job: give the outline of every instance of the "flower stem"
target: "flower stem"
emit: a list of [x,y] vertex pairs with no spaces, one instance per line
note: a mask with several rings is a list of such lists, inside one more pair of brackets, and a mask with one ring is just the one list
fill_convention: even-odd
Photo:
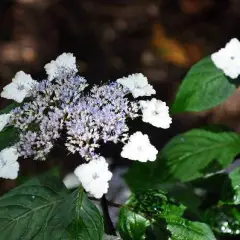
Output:
[[225,169],[212,173],[207,174],[202,178],[206,178],[204,179],[209,178],[213,176],[218,174],[222,174],[227,172],[226,169]]
[[105,233],[110,235],[117,236],[116,233],[116,231],[110,217],[108,207],[108,202],[105,195],[104,194],[100,201],[101,206],[102,208],[104,220]]
[[[112,207],[119,208],[123,207],[124,205],[113,202],[106,199],[108,206]],[[95,198],[90,196],[88,196],[89,199],[93,201],[100,202],[100,199]]]

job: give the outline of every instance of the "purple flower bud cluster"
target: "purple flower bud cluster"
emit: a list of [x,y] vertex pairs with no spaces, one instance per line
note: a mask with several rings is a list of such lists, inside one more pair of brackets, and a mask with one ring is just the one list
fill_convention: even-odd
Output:
[[17,145],[18,153],[25,158],[32,157],[37,160],[44,160],[53,147],[56,140],[64,138],[66,148],[73,153],[78,153],[86,160],[95,159],[98,155],[96,151],[102,144],[110,141],[115,143],[119,141],[124,142],[128,137],[128,133],[127,118],[133,119],[139,116],[138,114],[139,108],[137,102],[130,102],[126,95],[130,92],[117,82],[105,84],[101,86],[94,85],[88,92],[83,91],[88,85],[83,77],[77,75],[73,75],[66,78],[58,78],[53,81],[45,80],[41,81],[33,90],[32,99],[12,111],[10,123],[20,130],[20,140]]
[[94,86],[90,91],[89,95],[82,97],[79,102],[74,103],[67,111],[66,127],[68,136],[66,144],[65,144],[69,151],[74,153],[77,151],[83,157],[88,160],[97,156],[95,150],[97,148],[103,143],[112,142],[116,143],[124,138],[128,137],[127,133],[129,129],[126,122],[127,118],[134,118],[138,116],[138,109],[135,105],[130,103],[128,99],[124,96],[129,92],[116,82],[114,83],[106,84],[102,86]]

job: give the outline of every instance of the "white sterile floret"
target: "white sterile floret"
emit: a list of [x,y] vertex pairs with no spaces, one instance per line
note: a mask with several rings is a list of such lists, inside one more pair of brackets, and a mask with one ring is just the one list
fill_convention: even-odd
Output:
[[100,198],[105,194],[107,193],[109,186],[109,185],[108,181],[112,178],[112,174],[108,169],[108,164],[104,158],[102,157],[98,157],[100,158],[92,160],[87,164],[83,164],[79,166],[75,169],[74,173],[79,179],[85,190],[91,194],[96,198]]
[[45,69],[47,74],[48,74],[48,80],[52,81],[55,78],[62,75],[63,74],[69,74],[76,73],[77,71],[76,61],[76,57],[71,53],[64,53],[57,57],[55,61],[53,60],[49,63],[44,66]]
[[144,75],[140,73],[136,73],[136,74],[129,75],[128,77],[124,77],[117,80],[118,83],[129,89],[135,99],[136,98],[142,96],[151,96],[151,95],[156,93],[156,92],[153,88],[148,82],[148,80]]
[[121,155],[123,158],[127,158],[131,160],[137,160],[141,162],[154,161],[156,160],[156,157],[158,152],[156,148],[150,143],[148,135],[144,134],[143,134],[139,131],[129,137],[129,139],[128,143],[124,146],[122,150]]
[[70,173],[68,174],[64,177],[63,182],[66,187],[66,188],[71,189],[77,188],[80,184],[80,182],[77,176],[73,173]]
[[226,75],[233,79],[237,78],[240,74],[240,43],[238,39],[234,38],[235,39],[231,39],[229,43],[226,44],[225,48],[220,49],[218,52],[212,54],[211,57],[212,61],[213,61],[217,68],[221,69],[225,74]]
[[18,156],[18,155],[17,151],[15,147],[8,147],[10,148],[3,149],[0,153],[0,177],[7,179],[16,179],[18,175],[19,167],[19,163],[17,162]]
[[32,79],[31,75],[27,74],[22,71],[18,71],[20,72],[17,72],[11,83],[4,87],[2,92],[1,93],[1,97],[8,99],[12,99],[19,103],[21,103],[24,99],[25,97],[29,97],[31,94],[31,90],[37,83],[36,81]]
[[153,99],[146,101],[139,101],[143,116],[142,117],[143,122],[147,122],[156,127],[165,129],[169,128],[171,123],[172,123],[172,119],[169,115],[169,108],[166,104],[166,103],[160,100],[153,98]]
[[0,117],[0,130],[1,132],[3,128],[8,124],[10,116],[12,115],[10,114],[1,114]]

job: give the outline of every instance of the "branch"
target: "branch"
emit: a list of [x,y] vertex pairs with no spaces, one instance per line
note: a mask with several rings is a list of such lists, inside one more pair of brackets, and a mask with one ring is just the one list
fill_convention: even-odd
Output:
[[[108,200],[106,199],[108,205],[112,207],[119,208],[123,207],[123,205],[121,204],[116,203]],[[93,201],[100,202],[100,199],[99,199],[92,197],[88,196],[89,199]]]
[[100,201],[101,206],[102,208],[104,220],[105,233],[110,235],[117,236],[116,233],[115,229],[110,217],[108,207],[108,202],[105,195],[104,194]]

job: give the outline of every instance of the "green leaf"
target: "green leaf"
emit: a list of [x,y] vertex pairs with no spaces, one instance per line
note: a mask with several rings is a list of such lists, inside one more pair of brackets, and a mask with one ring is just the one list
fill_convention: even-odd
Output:
[[145,238],[145,233],[147,228],[150,224],[150,221],[140,215],[136,213],[135,213],[126,207],[122,207],[120,211],[119,218],[118,226],[121,237],[125,240],[144,240]]
[[[184,212],[185,207],[172,199],[167,197],[166,194],[161,191],[147,190],[149,191],[140,191],[132,195],[125,206],[121,208],[119,218],[118,226],[120,235],[125,240],[138,240],[145,239],[147,234],[148,236],[154,234],[155,236],[155,232],[149,231],[150,224],[151,224],[155,217],[159,218],[160,217],[167,216],[170,212],[175,214],[178,216],[182,216]],[[152,225],[151,228],[157,230]]]
[[8,113],[15,108],[20,106],[20,104],[15,102],[9,105],[3,109],[0,110],[0,114],[7,114]]
[[163,189],[163,184],[170,184],[175,183],[179,180],[184,181],[188,181],[199,178],[208,173],[213,173],[222,169],[228,166],[240,152],[240,136],[239,134],[227,131],[222,132],[208,129],[195,129],[179,135],[173,138],[162,150],[158,155],[155,162],[143,163],[137,162],[133,164],[125,176],[126,181],[131,190],[134,192],[140,189]]
[[156,240],[160,239],[165,240],[169,239],[178,240],[215,240],[215,238],[209,227],[205,224],[197,222],[192,222],[183,218],[185,207],[166,195],[166,194],[160,191],[148,190],[150,191],[142,191],[132,195],[124,207],[121,208],[118,225],[120,234],[123,240],[135,240],[140,239]]
[[[99,212],[96,208],[86,197],[83,192],[81,192],[82,196],[81,198],[76,197],[76,194],[71,195],[60,180],[52,176],[44,175],[41,177],[31,180],[23,185],[16,188],[0,198],[0,225],[1,239],[7,239],[16,240],[20,239],[29,240],[67,240],[71,239],[102,240],[103,230],[102,218]],[[78,238],[76,237],[76,228],[78,231]],[[78,226],[74,226],[77,222]]]
[[240,235],[240,208],[239,206],[229,205],[221,205],[217,206],[214,206],[208,209],[205,213],[205,218],[207,223],[209,224],[213,231],[214,231],[220,235]]
[[234,195],[233,200],[234,204],[238,205],[239,203],[240,205],[240,167],[239,167],[235,169],[229,174],[229,175],[231,182],[232,187],[234,191]]
[[198,222],[194,222],[181,218],[177,217],[173,215],[174,216],[171,216],[167,217],[167,221],[168,225],[167,228],[171,233],[171,239],[174,240],[193,240],[191,239],[198,240],[216,240],[216,239],[208,225]]
[[49,220],[48,225],[43,234],[41,239],[56,239],[66,240],[70,239],[83,240],[102,240],[104,232],[104,226],[103,219],[100,213],[94,204],[90,201],[88,199],[82,188],[78,189],[71,195],[62,203],[56,208],[52,215],[52,218]]
[[216,68],[210,57],[205,58],[193,66],[188,73],[184,79],[181,85],[177,94],[176,99],[173,105],[172,110],[173,112],[178,113],[188,111],[200,111],[204,110],[209,109],[218,105],[224,101],[233,94],[236,89],[236,85],[230,81],[220,69]]
[[152,222],[152,224],[147,228],[146,233],[146,240],[167,240],[171,239],[171,234],[167,228],[167,225],[166,220],[162,219],[158,219],[157,221]]
[[[149,190],[147,191],[140,191],[137,193],[132,195],[125,206],[121,208],[119,218],[118,226],[120,235],[125,240],[138,240],[145,239],[147,235],[156,235],[156,231],[160,229],[159,226],[156,230],[155,226],[149,226],[155,218],[163,217],[168,216],[169,213],[175,214],[177,216],[182,216],[186,207],[176,202],[174,199],[170,198],[162,191]],[[155,230],[149,231],[149,227]]]
[[25,184],[11,191],[3,196],[0,200],[0,217],[1,221],[0,230],[2,239],[33,239],[41,230],[47,222],[47,219],[51,216],[51,212],[55,209],[58,204],[63,201],[67,195],[66,188],[56,179],[45,176],[40,178],[32,180]]
[[[137,161],[135,165],[135,162],[131,168],[130,168],[125,176],[125,180],[133,193],[137,193],[140,190],[146,190],[150,189],[161,190],[169,193],[167,194],[183,204],[188,208],[190,212],[196,215],[199,215],[198,207],[200,206],[202,200],[194,193],[194,189],[190,183],[179,183],[171,179],[168,181],[162,177],[165,175],[163,174],[167,172],[166,168],[161,168],[158,164],[152,163],[139,163]],[[162,169],[166,170],[162,173]]]
[[140,190],[146,190],[150,189],[161,190],[166,192],[177,200],[182,203],[186,206],[193,212],[197,214],[198,212],[198,208],[201,202],[200,198],[194,193],[194,189],[190,183],[178,183],[174,178],[170,177],[166,166],[163,165],[164,161],[154,161],[156,162],[143,163],[137,162],[133,164],[124,177],[127,184],[134,194]]
[[143,191],[139,191],[131,196],[127,203],[127,206],[135,212],[140,214],[144,214],[144,216],[149,217],[149,216],[154,217],[156,216],[159,217],[159,214],[163,217],[168,215],[170,213],[180,217],[184,214],[185,208],[186,207],[168,196],[163,192],[159,190],[145,190]]
[[[210,206],[215,205],[220,201],[218,200],[223,198],[223,192],[225,196],[227,194],[224,190],[226,182],[230,182],[227,172],[220,174],[215,174],[209,177],[201,179],[197,179],[193,181],[191,181],[191,184],[199,196],[201,196],[201,209],[205,209]],[[232,200],[232,196],[231,194],[231,198]],[[218,187],[215,186],[220,186]]]
[[204,176],[206,172],[211,172],[212,163],[216,165],[215,171],[227,167],[234,159],[236,155],[240,153],[240,135],[232,132],[218,132],[209,130],[201,129],[195,129],[175,137],[167,144],[161,152],[158,161],[166,161],[167,169],[171,175],[178,179],[182,181],[188,181]]
[[165,184],[171,184],[176,182],[176,179],[175,179],[170,175],[165,162],[157,158],[156,161],[152,162],[148,162],[144,163],[140,162],[134,162],[124,177],[125,180],[132,192],[137,192],[135,191],[146,189],[146,190],[150,189],[154,189],[161,190],[162,185]]
[[18,138],[18,133],[17,129],[16,129],[13,127],[10,126],[5,128],[0,132],[0,151],[7,147],[9,147],[13,145],[17,142],[19,137]]
[[203,200],[198,196],[196,195],[194,191],[195,191],[194,187],[189,183],[178,183],[173,185],[172,185],[170,189],[167,191],[169,195],[175,199],[179,202],[180,202],[185,206],[187,207],[190,212],[197,216],[200,216],[199,208]]

